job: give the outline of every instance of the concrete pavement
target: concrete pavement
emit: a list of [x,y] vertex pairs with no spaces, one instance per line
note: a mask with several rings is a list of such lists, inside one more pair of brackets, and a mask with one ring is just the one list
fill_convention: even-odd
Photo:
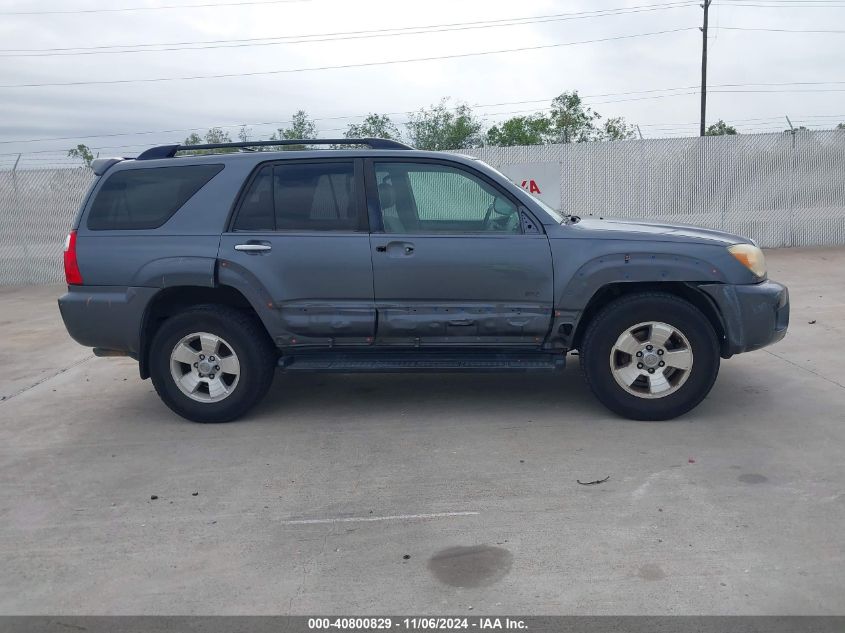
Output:
[[[575,361],[562,375],[280,375],[268,399],[243,421],[225,425],[195,425],[171,414],[128,359],[96,359],[66,336],[54,301],[62,287],[1,288],[0,403],[0,614],[520,613],[525,614],[841,614],[845,608],[845,386],[845,249],[769,251],[770,276],[790,286],[793,312],[789,336],[775,347],[726,360],[713,392],[694,412],[669,423],[623,421],[603,409],[586,389]],[[585,487],[575,482],[609,477],[606,483]]]

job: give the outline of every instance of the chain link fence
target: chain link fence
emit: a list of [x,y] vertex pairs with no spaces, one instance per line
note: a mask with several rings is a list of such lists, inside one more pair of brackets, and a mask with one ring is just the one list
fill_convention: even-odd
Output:
[[683,138],[525,147],[488,147],[462,151],[498,168],[524,164],[559,164],[560,201],[558,207],[562,212],[583,216],[634,218],[691,224],[752,237],[763,247],[845,245],[845,131],[810,132],[801,130],[794,133]]
[[[526,147],[489,147],[460,151],[500,168],[524,164],[558,165],[560,199],[558,207],[564,212],[582,216],[637,218],[692,224],[750,236],[766,247],[845,245],[845,131],[801,132],[793,133],[630,141]],[[0,172],[0,286],[62,282],[61,243],[94,176],[87,168],[29,169]]]
[[64,280],[62,258],[63,241],[86,192],[94,177],[90,169],[84,168],[37,170],[17,170],[13,172],[0,172],[0,285],[18,285],[56,283]]

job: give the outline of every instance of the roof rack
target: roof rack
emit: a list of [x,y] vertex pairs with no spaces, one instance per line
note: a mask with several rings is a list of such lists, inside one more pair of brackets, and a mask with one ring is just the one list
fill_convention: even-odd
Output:
[[178,151],[238,148],[245,148],[275,146],[310,145],[365,145],[373,149],[394,149],[409,150],[414,149],[403,143],[393,140],[378,138],[360,138],[356,139],[345,138],[341,139],[292,139],[261,141],[250,141],[191,145],[164,145],[151,148],[141,153],[136,160],[147,160],[174,157]]

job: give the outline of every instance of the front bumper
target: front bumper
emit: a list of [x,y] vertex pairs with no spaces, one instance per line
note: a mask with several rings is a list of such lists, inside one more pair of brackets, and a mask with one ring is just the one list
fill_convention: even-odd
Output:
[[745,285],[717,284],[707,284],[699,286],[715,303],[721,317],[725,332],[721,353],[726,358],[739,353],[756,350],[781,340],[786,334],[789,321],[789,295],[787,287],[772,281],[765,281],[757,284]]

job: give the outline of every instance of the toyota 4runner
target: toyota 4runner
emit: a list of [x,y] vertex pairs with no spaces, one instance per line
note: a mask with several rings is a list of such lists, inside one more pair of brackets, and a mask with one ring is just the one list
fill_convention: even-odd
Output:
[[477,159],[452,154],[418,151],[384,138],[316,141],[278,141],[150,148],[134,159],[98,159],[93,165],[96,176],[65,243],[64,262],[68,291],[58,302],[69,335],[101,356],[130,356],[138,361],[142,379],[150,377],[161,399],[177,414],[199,422],[225,422],[241,416],[265,395],[277,369],[283,372],[552,371],[563,368],[567,353],[577,350],[584,377],[597,398],[611,410],[630,419],[669,419],[693,409],[711,391],[722,359],[771,344],[785,336],[789,315],[788,290],[767,278],[763,254],[751,240],[713,230],[685,226],[562,216]]

